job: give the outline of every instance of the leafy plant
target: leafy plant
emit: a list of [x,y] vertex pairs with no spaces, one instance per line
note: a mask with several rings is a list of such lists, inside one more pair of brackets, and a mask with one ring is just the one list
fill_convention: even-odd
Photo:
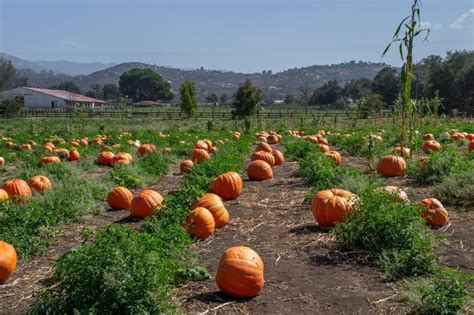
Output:
[[456,206],[456,209],[463,210],[474,210],[474,169],[472,163],[468,170],[455,173],[445,177],[441,182],[434,187],[434,193],[437,199],[438,199],[444,204]]

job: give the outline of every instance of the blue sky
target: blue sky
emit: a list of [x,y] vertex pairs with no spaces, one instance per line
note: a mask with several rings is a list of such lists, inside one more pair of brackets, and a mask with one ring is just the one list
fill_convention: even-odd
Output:
[[[353,60],[380,61],[396,65],[400,64],[396,50],[381,60],[380,55],[401,18],[409,13],[410,0],[173,0],[12,0],[0,0],[0,51],[26,59],[39,60],[67,60],[83,62],[101,61],[112,62],[139,61],[183,68],[195,68],[199,67],[247,72],[257,72],[269,69],[275,71],[316,64],[336,63]],[[417,60],[432,54],[445,55],[447,50],[465,49],[474,50],[474,0],[423,0],[422,21],[433,29],[428,42],[420,42],[416,47],[415,56]]]

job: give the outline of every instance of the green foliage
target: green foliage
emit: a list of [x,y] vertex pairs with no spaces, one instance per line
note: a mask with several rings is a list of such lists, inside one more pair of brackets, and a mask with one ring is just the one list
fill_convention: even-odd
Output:
[[379,94],[383,98],[383,102],[388,105],[393,105],[398,96],[400,89],[400,79],[396,69],[391,67],[385,67],[376,75],[372,83],[372,88],[373,92]]
[[382,111],[383,107],[383,102],[382,97],[381,95],[370,92],[369,92],[361,98],[357,100],[356,105],[357,103],[357,109],[358,117],[360,118],[367,119],[371,113],[379,113]]
[[238,89],[235,95],[233,105],[234,109],[232,112],[233,117],[238,119],[247,118],[255,113],[262,99],[262,91],[258,87],[254,86],[250,80],[246,80],[245,83],[241,84]]
[[451,315],[464,313],[463,310],[468,304],[469,292],[466,288],[474,282],[474,277],[471,275],[464,274],[454,269],[447,269],[438,272],[434,277],[412,280],[407,282],[402,293],[401,301],[408,303],[411,312],[418,314],[428,315]]
[[309,101],[309,105],[334,105],[341,95],[342,89],[339,84],[336,80],[331,80],[326,83],[322,86],[314,91]]
[[292,104],[295,104],[296,98],[295,100],[295,96],[291,94],[288,94],[285,96],[284,103],[290,105]]
[[171,90],[171,86],[169,82],[162,79],[162,77],[156,72],[150,69],[145,69],[135,68],[121,74],[119,81],[119,87],[121,94],[131,99],[135,102],[145,100],[162,100],[167,101],[172,100],[174,96]]
[[181,110],[187,114],[188,118],[193,117],[197,109],[197,105],[196,88],[195,82],[192,80],[185,80],[182,84],[180,90],[180,106]]
[[458,172],[466,171],[469,167],[469,162],[463,158],[459,152],[452,148],[449,147],[439,152],[433,152],[429,158],[428,161],[420,165],[414,166],[413,163],[409,163],[408,175],[414,179],[416,183],[423,184],[428,184],[428,185],[442,182],[445,177],[450,175],[453,171]]
[[20,77],[20,75],[15,68],[10,60],[7,61],[6,59],[0,58],[0,91],[7,90],[15,88],[19,86],[27,86],[27,79],[23,77]]
[[457,210],[463,210],[470,211],[474,210],[474,164],[471,162],[469,169],[454,173],[446,177],[438,184],[434,188],[434,194],[436,198],[440,200],[443,204],[455,206]]
[[359,199],[357,209],[349,214],[345,222],[336,225],[333,232],[343,248],[350,250],[363,250],[378,257],[379,263],[390,279],[398,279],[406,277],[415,277],[431,273],[436,269],[437,258],[434,252],[434,247],[436,243],[434,236],[429,230],[420,215],[419,205],[392,202],[387,194],[375,193],[370,189],[359,192]]
[[131,168],[124,166],[120,166],[118,167],[114,167],[113,171],[111,172],[110,173],[111,180],[118,186],[122,186],[126,187],[130,189],[136,189],[142,186],[144,184],[143,183],[142,179],[133,174],[131,174]]
[[23,106],[21,103],[16,101],[12,99],[4,99],[0,104],[0,110],[2,110],[5,114],[7,118],[10,118],[15,116],[20,113],[21,109],[22,111]]

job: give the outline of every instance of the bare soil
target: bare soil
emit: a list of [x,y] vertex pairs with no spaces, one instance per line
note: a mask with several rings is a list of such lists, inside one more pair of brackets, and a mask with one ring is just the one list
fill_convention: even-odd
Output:
[[[51,278],[53,271],[53,264],[59,257],[68,252],[79,248],[83,243],[81,236],[81,229],[89,229],[94,232],[98,229],[110,224],[122,224],[134,228],[138,228],[143,221],[129,216],[129,211],[124,210],[117,211],[109,209],[108,211],[91,217],[84,218],[79,222],[65,225],[58,227],[56,236],[53,240],[53,244],[44,255],[32,258],[26,261],[19,262],[16,270],[6,284],[0,286],[0,314],[19,314],[26,313],[34,302],[37,294],[50,286],[52,282]],[[177,169],[174,169],[172,174],[164,176],[154,185],[150,187],[164,196],[177,190],[181,184],[181,177],[176,175]],[[104,208],[108,207],[104,199]]]

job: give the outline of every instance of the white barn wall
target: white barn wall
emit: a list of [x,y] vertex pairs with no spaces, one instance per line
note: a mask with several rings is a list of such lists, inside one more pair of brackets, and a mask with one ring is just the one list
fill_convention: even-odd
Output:
[[52,108],[51,102],[56,101],[55,108],[62,108],[67,107],[66,101],[60,98],[44,94],[19,87],[5,92],[8,96],[14,99],[16,95],[24,97],[24,106],[27,108]]

